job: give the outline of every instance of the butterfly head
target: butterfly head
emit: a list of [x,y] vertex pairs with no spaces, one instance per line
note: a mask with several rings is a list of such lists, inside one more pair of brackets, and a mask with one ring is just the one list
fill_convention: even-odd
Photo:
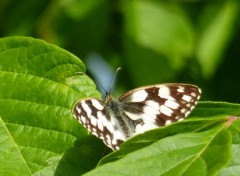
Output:
[[107,92],[105,98],[105,103],[107,104],[112,101],[114,100],[112,96],[111,96],[109,92]]
[[112,98],[111,93],[114,83],[115,80],[118,72],[122,69],[119,67],[116,71],[113,77],[109,91],[106,91],[105,99],[105,103],[107,103],[113,101],[113,96]]

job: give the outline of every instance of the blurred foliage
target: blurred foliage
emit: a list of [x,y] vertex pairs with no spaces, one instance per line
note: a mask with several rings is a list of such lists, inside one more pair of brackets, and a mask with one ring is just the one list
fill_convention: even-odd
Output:
[[239,79],[240,53],[239,42],[240,38],[239,31],[240,27],[239,9],[240,3],[238,0],[204,1],[187,1],[131,0],[80,0],[55,0],[49,1],[45,0],[39,1],[21,0],[23,1],[4,0],[0,0],[0,36],[3,37],[16,35],[36,37],[64,48],[78,56],[87,64],[87,60],[92,53],[96,53],[104,59],[114,71],[117,67],[121,66],[123,70],[117,83],[122,91],[139,86],[150,84],[169,82],[179,82],[192,83],[196,84],[203,89],[203,96],[202,100],[211,100],[240,102],[240,77]]

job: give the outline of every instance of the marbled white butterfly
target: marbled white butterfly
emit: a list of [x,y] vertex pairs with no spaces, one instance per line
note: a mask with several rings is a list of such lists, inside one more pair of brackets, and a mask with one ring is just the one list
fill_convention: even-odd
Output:
[[73,114],[78,121],[93,134],[102,139],[106,145],[114,150],[119,149],[120,144],[128,138],[140,133],[162,126],[168,125],[174,122],[183,120],[193,109],[200,97],[201,91],[197,86],[186,84],[171,83],[167,84],[160,84],[142,87],[135,89],[129,91],[120,97],[119,100],[114,100],[109,94],[104,101],[94,98],[88,98],[79,100],[74,107]]

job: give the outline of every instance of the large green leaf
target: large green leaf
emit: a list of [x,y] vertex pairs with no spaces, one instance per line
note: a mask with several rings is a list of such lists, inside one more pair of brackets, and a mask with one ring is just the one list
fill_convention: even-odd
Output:
[[[74,104],[79,98],[89,96],[99,97],[99,93],[95,91],[95,86],[91,80],[86,76],[76,72],[84,72],[85,68],[82,62],[75,56],[60,48],[42,41],[31,38],[18,37],[0,39],[0,113],[1,119],[0,124],[1,128],[0,161],[0,175],[52,175],[56,173],[62,174],[67,173],[72,173],[71,175],[83,173],[95,166],[104,152],[105,147],[100,141],[95,138],[89,137],[87,131],[72,117],[72,108]],[[91,149],[95,145],[99,145],[98,151]],[[84,164],[89,161],[88,165]]]
[[229,120],[230,114],[233,115],[239,116],[240,112],[240,105],[236,104],[227,103],[221,102],[200,102],[196,109],[195,109],[187,119],[179,123],[174,123],[171,125],[160,128],[146,132],[143,134],[134,137],[128,140],[121,145],[121,150],[117,151],[102,159],[99,165],[100,165],[117,160],[136,150],[140,149],[149,145],[157,141],[166,137],[175,135],[180,133],[184,133],[199,132],[208,130],[225,123]]
[[166,176],[179,175],[194,175],[198,176],[205,175],[212,175],[218,172],[217,171],[228,163],[231,153],[231,140],[229,132],[226,130],[224,125],[219,125],[219,126],[208,131],[198,133],[194,133],[180,134],[164,138],[160,140],[149,146],[131,153],[127,155],[123,158],[111,163],[106,164],[84,175],[139,175],[162,175]]
[[[219,144],[215,144],[208,145],[207,143],[205,150],[210,151],[203,155],[206,157],[203,161],[200,159],[192,163],[191,167],[181,174],[177,171],[178,166],[172,168],[170,162],[167,169],[172,171],[164,173],[158,175],[206,175],[211,175],[214,173],[220,173],[222,176],[225,175],[238,173],[238,170],[240,161],[237,153],[240,153],[239,126],[240,126],[239,121],[235,121],[237,118],[226,114],[239,115],[239,105],[235,104],[219,102],[217,103],[209,102],[199,103],[199,105],[189,118],[179,123],[175,123],[171,125],[154,130],[149,131],[134,137],[125,142],[121,147],[121,150],[114,152],[102,159],[99,165],[100,167],[96,169],[96,172],[106,174],[111,171],[115,175],[119,174],[114,172],[121,170],[121,161],[127,165],[133,165],[128,163],[128,156],[140,151],[142,152],[137,154],[142,156],[142,161],[146,157],[145,163],[142,165],[135,164],[136,167],[132,168],[125,172],[120,172],[119,175],[123,175],[129,172],[139,175],[146,175],[147,171],[149,176],[155,174],[157,166],[162,167],[161,162],[164,163],[169,156],[165,158],[163,154],[159,154],[159,158],[156,162],[156,167],[151,170],[147,167],[143,166],[148,166],[148,162],[155,162],[148,160],[146,154],[148,150],[154,152],[151,146],[161,141],[166,145],[170,147],[168,143],[164,140],[173,137],[173,141],[175,142],[175,137],[181,133],[184,137],[183,143],[177,141],[176,145],[182,146],[187,142],[184,140],[193,141],[192,139],[188,139],[188,135],[201,133],[202,134],[212,131],[211,129],[218,129],[222,131],[220,136],[224,133],[223,137],[218,138],[216,134],[214,139]],[[192,151],[192,148],[187,148],[190,150],[181,153],[187,153]],[[158,149],[160,151],[164,150],[161,145]],[[228,165],[231,158],[232,155],[232,162]],[[175,154],[176,159],[180,154]],[[174,159],[171,164],[176,164]],[[232,144],[232,136],[235,138]],[[231,128],[226,129],[230,124]],[[214,141],[211,138],[209,142]],[[117,168],[112,171],[111,168]],[[95,173],[93,170],[90,174]],[[113,164],[117,163],[117,167]],[[146,168],[146,172],[142,171]],[[134,172],[140,170],[142,172]],[[180,165],[180,168],[185,166]],[[208,118],[206,114],[210,115]],[[137,162],[139,159],[136,159],[136,164]],[[223,147],[224,144],[226,148]]]
[[121,150],[115,152],[102,159],[100,163],[98,164],[100,165],[117,160],[136,150],[138,150],[145,147],[150,145],[161,139],[178,134],[183,133],[199,132],[216,127],[220,124],[225,123],[228,119],[224,116],[217,116],[219,117],[205,118],[201,118],[197,119],[194,118],[186,120],[180,123],[176,123],[160,128],[146,132],[143,134],[134,137],[128,140],[124,143],[121,146]]

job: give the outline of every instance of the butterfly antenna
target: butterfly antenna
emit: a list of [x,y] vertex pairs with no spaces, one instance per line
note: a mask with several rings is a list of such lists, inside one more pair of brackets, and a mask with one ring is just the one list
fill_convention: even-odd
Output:
[[121,69],[121,67],[118,67],[113,77],[109,91],[109,92],[106,94],[111,95],[112,88],[114,84],[117,74]]
[[[100,85],[100,82],[96,80],[94,80],[94,81],[98,87],[100,87],[105,93],[106,95],[108,92],[102,85],[101,83]],[[92,80],[86,73],[82,72],[75,72],[80,75],[84,75],[88,77],[88,78]]]

